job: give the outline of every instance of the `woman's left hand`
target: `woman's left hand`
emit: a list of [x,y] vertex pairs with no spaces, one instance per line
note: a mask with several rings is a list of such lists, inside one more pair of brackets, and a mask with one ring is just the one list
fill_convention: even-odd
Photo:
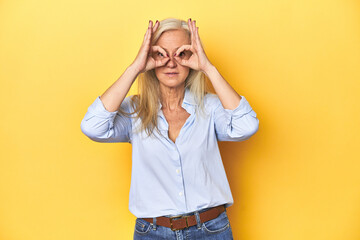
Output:
[[[205,72],[207,68],[211,66],[211,64],[206,55],[203,49],[198,32],[198,27],[195,26],[196,21],[191,21],[191,17],[189,20],[188,18],[188,24],[191,34],[191,45],[184,45],[179,48],[176,52],[174,57],[177,62],[182,65],[185,66],[189,67],[195,70],[199,70],[203,72]],[[188,50],[192,52],[192,54],[190,58],[186,59],[182,58],[179,54],[183,52],[184,50]]]

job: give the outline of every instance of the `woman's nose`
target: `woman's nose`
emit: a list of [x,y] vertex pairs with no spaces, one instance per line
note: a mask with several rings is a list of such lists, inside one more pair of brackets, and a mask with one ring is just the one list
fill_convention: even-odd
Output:
[[176,61],[174,57],[174,56],[169,55],[171,56],[169,56],[170,60],[168,61],[168,65],[172,66],[176,66]]

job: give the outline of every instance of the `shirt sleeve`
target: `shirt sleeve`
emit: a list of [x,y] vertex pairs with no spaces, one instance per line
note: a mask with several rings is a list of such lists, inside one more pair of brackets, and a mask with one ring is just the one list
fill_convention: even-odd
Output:
[[[113,112],[109,112],[104,106],[99,95],[95,100],[89,107],[84,117],[81,122],[81,131],[92,140],[98,142],[106,142],[110,143],[117,142],[127,142],[131,143],[131,132],[132,126],[131,119],[128,117],[123,115],[117,110]],[[130,112],[130,96],[124,99],[120,107],[124,112]]]
[[214,116],[215,128],[216,134],[218,141],[243,141],[248,139],[257,132],[259,125],[259,121],[256,116],[257,115],[253,110],[244,96],[242,96],[238,106],[232,110],[228,109],[224,109],[219,98],[216,95],[216,106],[214,112]]

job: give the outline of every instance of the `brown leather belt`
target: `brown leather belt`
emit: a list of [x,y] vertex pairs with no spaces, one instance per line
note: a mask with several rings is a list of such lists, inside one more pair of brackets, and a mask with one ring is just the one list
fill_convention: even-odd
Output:
[[[193,215],[182,216],[184,215],[179,215],[171,217],[167,217],[163,216],[159,217],[156,218],[156,225],[158,225],[170,228],[174,231],[177,230],[181,230],[188,227],[192,226],[197,225],[196,217],[194,213],[191,214]],[[219,205],[219,206],[211,208],[203,212],[199,213],[200,221],[202,223],[208,221],[217,217],[223,212],[225,211],[225,205]],[[150,223],[153,223],[153,218],[141,218],[143,219]],[[174,218],[178,218],[181,217],[180,219],[172,219]]]

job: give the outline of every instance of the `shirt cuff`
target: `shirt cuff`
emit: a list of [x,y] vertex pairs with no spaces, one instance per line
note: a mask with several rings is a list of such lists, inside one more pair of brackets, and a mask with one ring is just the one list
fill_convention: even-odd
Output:
[[93,103],[89,106],[88,111],[95,115],[96,116],[102,118],[106,118],[106,119],[110,118],[114,118],[118,111],[118,110],[111,112],[107,110],[106,109],[100,98],[100,96],[98,96]]
[[254,110],[252,108],[245,97],[241,95],[241,99],[238,105],[235,109],[232,110],[228,109],[224,109],[226,113],[227,117],[227,121],[228,125],[231,125],[233,119],[236,118],[234,119],[240,118]]

